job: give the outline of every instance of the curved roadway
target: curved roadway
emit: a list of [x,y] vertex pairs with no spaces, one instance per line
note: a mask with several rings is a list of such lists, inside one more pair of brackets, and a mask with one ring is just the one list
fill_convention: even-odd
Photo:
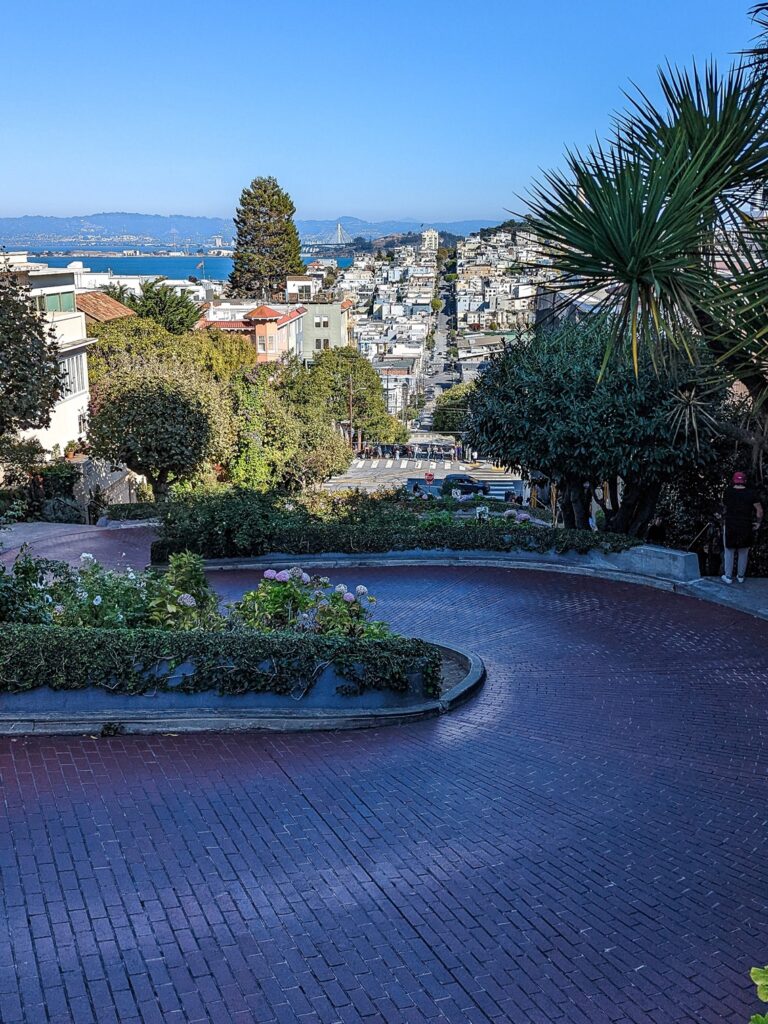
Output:
[[[715,606],[645,588],[557,574],[494,569],[429,567],[332,571],[333,580],[367,584],[380,600],[379,613],[400,630],[473,649],[484,657],[490,678],[480,694],[453,714],[403,727],[349,733],[2,739],[0,780],[11,831],[0,844],[0,869],[10,935],[0,938],[0,1021],[71,1022],[363,1022],[498,1022],[743,1022],[759,1010],[747,970],[768,960],[768,835],[766,821],[768,624]],[[218,575],[216,585],[232,595],[252,582],[246,573]]]

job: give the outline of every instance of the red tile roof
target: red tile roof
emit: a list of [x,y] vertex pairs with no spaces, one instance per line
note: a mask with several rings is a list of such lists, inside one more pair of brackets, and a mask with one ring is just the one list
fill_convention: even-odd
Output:
[[280,318],[281,314],[265,304],[263,304],[245,314],[244,319],[251,320],[277,320]]
[[302,306],[299,306],[282,315],[277,322],[278,326],[282,326],[299,317],[307,312],[306,308]]
[[344,310],[348,309],[354,305],[353,301],[350,299],[345,299],[341,304],[341,309]]
[[244,320],[208,320],[204,318],[197,322],[196,329],[202,329],[215,328],[224,330],[253,331],[253,324]]
[[106,322],[136,315],[135,311],[105,293],[96,291],[76,293],[76,305],[78,310],[97,322]]

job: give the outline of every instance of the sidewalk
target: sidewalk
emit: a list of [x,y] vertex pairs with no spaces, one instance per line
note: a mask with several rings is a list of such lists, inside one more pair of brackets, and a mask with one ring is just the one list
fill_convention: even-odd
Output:
[[723,605],[727,607],[763,618],[768,620],[768,578],[762,577],[747,578],[744,584],[734,583],[730,585],[723,583],[719,577],[706,577],[693,582],[679,585],[674,588],[676,592]]

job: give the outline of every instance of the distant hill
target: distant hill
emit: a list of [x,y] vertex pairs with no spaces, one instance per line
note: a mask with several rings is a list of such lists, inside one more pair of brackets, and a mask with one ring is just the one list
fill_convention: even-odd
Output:
[[[120,243],[132,247],[142,244],[180,245],[186,242],[203,243],[220,235],[225,242],[233,237],[232,219],[178,215],[167,216],[121,212],[108,212],[81,216],[57,217],[30,215],[12,218],[0,218],[0,243],[6,247],[74,243],[78,245]],[[421,230],[422,224],[412,220],[396,220],[372,222],[349,216],[343,216],[333,220],[296,220],[301,237],[306,240],[325,238],[334,232],[339,221],[350,236],[371,239],[387,235]],[[423,227],[431,227],[461,236],[495,225],[493,220],[465,220],[454,222],[424,222]]]

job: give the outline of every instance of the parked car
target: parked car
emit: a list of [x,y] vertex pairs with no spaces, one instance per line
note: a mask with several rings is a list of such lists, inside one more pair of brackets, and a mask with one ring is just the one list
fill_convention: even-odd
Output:
[[450,496],[452,490],[457,489],[463,494],[479,494],[488,495],[490,492],[490,484],[486,481],[480,481],[467,474],[448,474],[443,480],[441,487],[441,492],[443,495]]

